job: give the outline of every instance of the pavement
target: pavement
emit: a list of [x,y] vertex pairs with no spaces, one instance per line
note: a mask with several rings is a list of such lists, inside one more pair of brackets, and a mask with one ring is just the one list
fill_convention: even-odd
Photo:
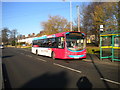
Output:
[[113,61],[110,59],[103,59],[101,60],[99,56],[100,55],[94,54],[87,54],[87,58],[84,60],[86,61],[99,63],[104,64],[115,66],[119,66],[120,61],[119,63],[119,61]]

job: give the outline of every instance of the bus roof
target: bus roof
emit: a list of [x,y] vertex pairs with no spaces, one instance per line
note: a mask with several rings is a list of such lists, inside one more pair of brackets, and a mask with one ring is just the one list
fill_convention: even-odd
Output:
[[[79,32],[77,31],[65,31],[67,32],[63,32],[55,34],[50,35],[46,35],[39,37],[34,38],[33,40],[43,39],[56,37],[60,37],[64,36],[64,35],[69,33],[72,32]],[[81,33],[84,35],[86,35],[84,33],[80,32]]]

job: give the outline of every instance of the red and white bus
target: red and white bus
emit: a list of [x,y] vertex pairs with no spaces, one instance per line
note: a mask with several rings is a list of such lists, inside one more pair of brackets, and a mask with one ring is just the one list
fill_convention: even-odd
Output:
[[86,37],[84,33],[80,32],[73,32],[67,31],[69,32],[64,32],[51,35],[45,35],[41,37],[38,37],[33,39],[32,52],[33,53],[37,55],[42,55],[52,57],[53,59],[57,58],[62,59],[79,59],[86,58],[86,43],[85,39],[86,41],[85,37]]

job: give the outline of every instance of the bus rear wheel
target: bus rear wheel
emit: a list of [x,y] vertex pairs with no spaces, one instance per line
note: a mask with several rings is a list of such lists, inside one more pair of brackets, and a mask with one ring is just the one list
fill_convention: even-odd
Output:
[[38,57],[38,50],[36,50],[36,54]]
[[52,52],[52,59],[55,60],[56,58],[55,59],[55,54],[56,53]]

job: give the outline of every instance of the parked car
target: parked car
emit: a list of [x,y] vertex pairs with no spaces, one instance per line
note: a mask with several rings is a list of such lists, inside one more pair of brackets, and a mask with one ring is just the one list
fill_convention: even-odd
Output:
[[22,44],[22,46],[26,46],[26,44]]
[[3,49],[4,47],[4,45],[0,45],[0,48]]

